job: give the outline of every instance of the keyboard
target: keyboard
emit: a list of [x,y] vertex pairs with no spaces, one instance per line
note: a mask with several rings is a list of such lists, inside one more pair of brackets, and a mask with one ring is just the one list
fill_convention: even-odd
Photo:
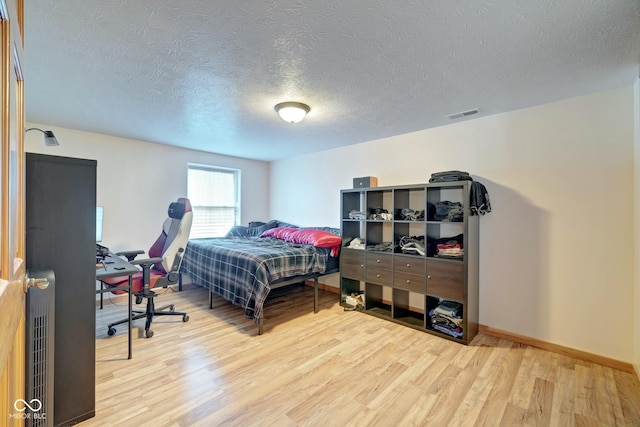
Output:
[[109,249],[106,247],[96,243],[96,258],[97,262],[102,259],[109,255]]

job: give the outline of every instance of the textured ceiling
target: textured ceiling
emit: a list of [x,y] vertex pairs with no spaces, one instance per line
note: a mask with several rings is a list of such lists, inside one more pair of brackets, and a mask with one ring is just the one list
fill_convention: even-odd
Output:
[[[640,0],[453,0],[404,0],[400,2],[385,0],[26,0],[25,5],[25,39],[26,121],[255,159],[274,160],[453,123],[446,115],[479,107],[479,117],[632,84],[638,75],[640,59]],[[306,102],[312,110],[304,121],[295,125],[283,122],[273,110],[275,103],[289,100]]]

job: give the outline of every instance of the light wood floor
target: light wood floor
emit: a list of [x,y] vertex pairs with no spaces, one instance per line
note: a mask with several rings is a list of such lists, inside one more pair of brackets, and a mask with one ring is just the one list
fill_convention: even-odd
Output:
[[180,318],[160,318],[154,321],[154,337],[145,339],[142,328],[134,328],[133,359],[128,361],[126,327],[120,327],[115,337],[106,336],[106,323],[127,314],[125,303],[108,304],[97,314],[96,416],[80,426],[302,426],[408,426],[640,426],[640,385],[635,375],[482,334],[468,347],[358,312],[346,312],[337,304],[337,294],[320,292],[320,312],[313,315],[313,289],[301,285],[273,290],[265,307],[265,335],[257,336],[257,327],[239,309],[216,297],[213,310],[209,310],[206,291],[195,287],[181,292],[169,291],[158,298],[158,303],[170,302],[189,313],[190,321],[184,324]]

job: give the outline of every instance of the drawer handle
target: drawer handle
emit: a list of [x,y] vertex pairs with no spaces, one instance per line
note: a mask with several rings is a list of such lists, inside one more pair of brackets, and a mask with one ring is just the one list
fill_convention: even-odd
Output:
[[409,284],[410,284],[410,280],[406,280],[406,283]]
[[428,274],[427,279],[431,279],[431,276],[429,275]]
[[377,274],[376,277],[379,278],[380,278],[380,274]]
[[406,266],[408,268],[410,268],[410,263],[407,263]]
[[360,264],[360,267],[363,268],[364,268],[364,264]]
[[379,259],[377,259],[376,262],[379,263],[382,261]]

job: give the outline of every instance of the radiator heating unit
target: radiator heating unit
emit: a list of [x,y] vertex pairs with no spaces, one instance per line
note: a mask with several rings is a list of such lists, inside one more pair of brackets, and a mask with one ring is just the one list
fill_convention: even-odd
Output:
[[27,284],[30,280],[35,285],[29,287],[26,297],[26,331],[25,335],[26,347],[25,355],[26,359],[25,370],[25,398],[21,408],[24,412],[25,425],[29,427],[53,426],[54,418],[54,354],[55,332],[55,276],[53,270],[30,270],[28,274]]

